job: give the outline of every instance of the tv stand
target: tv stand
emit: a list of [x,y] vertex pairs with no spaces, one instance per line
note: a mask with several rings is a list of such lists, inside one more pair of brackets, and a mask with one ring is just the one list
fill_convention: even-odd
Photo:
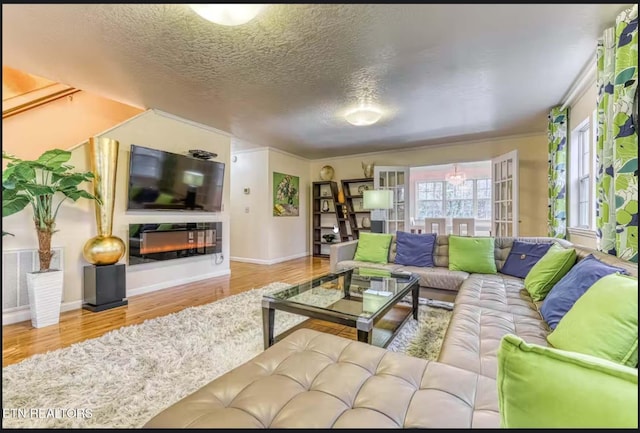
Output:
[[222,222],[199,222],[197,223],[164,223],[130,224],[129,229],[130,234],[129,241],[129,265],[135,265],[181,258],[213,254],[222,252]]

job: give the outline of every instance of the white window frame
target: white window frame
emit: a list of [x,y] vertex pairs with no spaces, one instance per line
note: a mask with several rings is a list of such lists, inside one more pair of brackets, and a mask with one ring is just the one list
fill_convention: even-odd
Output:
[[[413,217],[416,224],[424,224],[424,218],[418,218],[417,214],[420,202],[432,202],[441,201],[442,205],[443,213],[442,217],[447,218],[446,216],[448,209],[447,202],[448,204],[447,195],[447,182],[444,180],[421,180],[415,182],[415,214]],[[423,200],[419,200],[419,184],[430,184],[428,183],[441,184],[442,186],[442,200],[433,200],[429,199]],[[479,178],[475,179],[466,179],[473,181],[473,214],[476,215],[478,210],[478,194],[477,181],[482,180],[487,180],[491,184],[491,178]],[[486,219],[476,219],[480,222],[491,223],[491,216]],[[456,201],[469,200],[471,199],[453,199],[450,201]],[[481,200],[492,200],[485,198]],[[490,184],[488,188],[491,188]]]
[[[595,111],[593,115],[586,118],[572,130],[569,146],[569,163],[567,193],[569,204],[569,228],[584,232],[594,231],[595,219],[595,159],[594,155],[595,147]],[[586,221],[581,219],[580,206],[583,202],[587,204]],[[582,195],[581,185],[586,183],[587,187],[586,196]],[[586,167],[584,164],[583,153],[589,153]]]

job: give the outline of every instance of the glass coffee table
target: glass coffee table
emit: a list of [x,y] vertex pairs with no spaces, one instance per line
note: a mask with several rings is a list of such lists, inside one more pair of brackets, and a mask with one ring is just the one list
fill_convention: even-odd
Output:
[[[264,345],[265,349],[274,344],[277,338],[283,338],[287,333],[274,337],[274,325],[275,311],[279,310],[304,316],[336,323],[357,328],[357,340],[385,348],[410,317],[417,320],[419,291],[418,277],[408,272],[392,272],[368,268],[354,268],[326,275],[264,296],[262,302]],[[406,296],[412,292],[412,303],[411,314],[407,314],[395,329],[374,333],[375,326],[385,314]]]

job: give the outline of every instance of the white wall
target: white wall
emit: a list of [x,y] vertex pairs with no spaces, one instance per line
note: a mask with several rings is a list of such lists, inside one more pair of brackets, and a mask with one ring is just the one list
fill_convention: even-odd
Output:
[[[269,204],[268,181],[269,151],[267,147],[234,153],[236,161],[231,163],[230,167],[231,185],[230,189],[232,197],[230,212],[233,223],[231,230],[231,256],[233,260],[244,261],[253,261],[257,263],[263,263],[269,260],[269,253],[266,235],[271,217],[271,208]],[[250,188],[250,194],[244,194],[244,188]]]
[[[309,175],[309,160],[272,148],[263,147],[235,152],[236,162],[231,163],[231,190],[232,194],[231,215],[233,222],[231,241],[231,260],[262,264],[271,264],[309,255],[310,205],[310,195],[311,183]],[[299,199],[300,209],[299,216],[277,217],[273,216],[273,172],[299,176],[300,185]],[[250,187],[250,194],[243,194],[244,187]]]
[[[150,110],[100,135],[120,141],[116,186],[116,202],[114,212],[113,234],[126,241],[128,237],[128,224],[162,222],[190,222],[223,221],[223,250],[224,260],[220,265],[214,265],[214,256],[179,259],[165,262],[127,266],[127,296],[168,287],[213,276],[229,273],[230,224],[228,211],[230,203],[230,178],[228,168],[230,164],[230,137],[206,127],[159,112]],[[215,160],[226,163],[223,203],[223,213],[190,214],[174,212],[134,213],[126,212],[129,152],[131,143],[139,145],[183,154],[190,149],[205,149],[219,154]],[[82,281],[83,267],[89,264],[82,257],[82,249],[86,241],[97,234],[93,202],[82,200],[76,203],[64,202],[57,219],[58,232],[53,235],[52,246],[64,248],[64,302],[80,307],[83,296]],[[13,233],[16,237],[4,237],[2,250],[38,248],[30,207],[24,211],[3,219],[4,230]],[[73,150],[70,163],[79,171],[89,171],[88,146],[83,144]],[[126,254],[121,262],[126,262]]]
[[[310,200],[311,183],[309,173],[309,160],[274,149],[269,150],[269,173],[268,177],[269,195],[270,228],[268,232],[269,258],[272,262],[275,260],[280,261],[309,255],[310,250],[309,245],[310,221],[311,217],[309,212],[311,199]],[[275,217],[272,212],[273,202],[273,172],[299,176],[299,216]]]

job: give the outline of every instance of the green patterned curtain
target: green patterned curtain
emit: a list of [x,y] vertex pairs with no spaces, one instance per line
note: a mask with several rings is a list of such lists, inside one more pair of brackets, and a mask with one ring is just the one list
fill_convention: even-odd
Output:
[[548,181],[549,185],[548,218],[548,237],[566,238],[566,218],[567,214],[566,189],[567,143],[568,145],[567,131],[568,109],[561,110],[560,107],[554,107],[549,114],[548,132],[549,154]]
[[596,222],[599,250],[634,262],[638,261],[638,140],[636,128],[631,117],[633,102],[637,90],[638,68],[638,5],[621,12],[616,21],[616,26],[605,31],[597,46],[598,125],[596,152],[597,169],[596,174]]

